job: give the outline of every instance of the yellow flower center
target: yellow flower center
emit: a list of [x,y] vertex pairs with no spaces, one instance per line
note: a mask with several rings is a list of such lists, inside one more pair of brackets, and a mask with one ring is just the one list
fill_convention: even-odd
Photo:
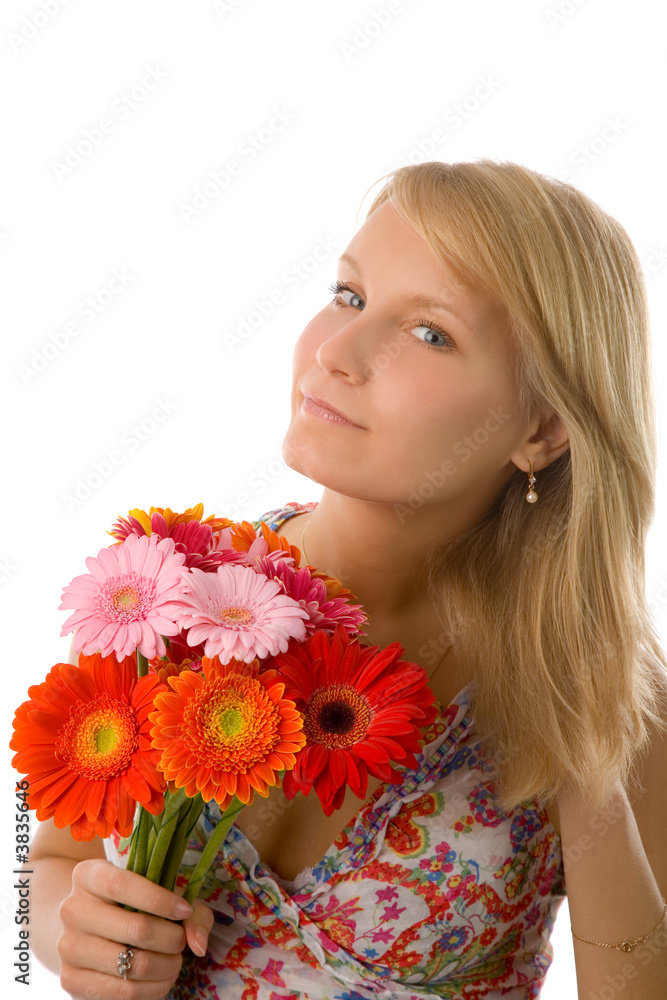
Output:
[[223,710],[219,717],[220,727],[226,736],[231,737],[238,735],[244,729],[244,720],[242,712],[238,708],[230,707]]
[[113,750],[117,742],[117,734],[113,728],[106,728],[98,731],[96,735],[96,741],[97,751],[102,754],[106,754]]
[[245,608],[229,607],[222,610],[220,614],[220,620],[221,624],[236,625],[249,625],[254,619],[252,612]]
[[157,590],[155,581],[141,576],[136,571],[111,577],[104,581],[95,597],[95,610],[108,621],[128,622],[145,620],[154,603]]
[[126,770],[139,746],[138,739],[138,725],[132,708],[124,701],[102,694],[87,702],[81,702],[73,708],[70,717],[58,734],[55,748],[56,756],[72,770],[84,778],[107,780],[120,774]]
[[117,591],[113,598],[115,604],[120,606],[122,609],[133,608],[137,606],[139,602],[139,595],[135,588],[126,587],[127,588]]
[[223,770],[244,772],[269,755],[281,738],[279,734],[280,712],[260,682],[246,675],[233,674],[213,679],[190,700],[183,713],[183,738],[185,746],[203,764]]

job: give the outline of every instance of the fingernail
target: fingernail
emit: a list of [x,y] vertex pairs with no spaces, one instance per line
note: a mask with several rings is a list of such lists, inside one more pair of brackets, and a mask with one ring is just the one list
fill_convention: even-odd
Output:
[[185,900],[181,899],[174,904],[174,914],[177,919],[186,918],[192,915],[193,909],[191,905]]
[[202,958],[206,953],[208,936],[202,927],[196,929],[194,934],[195,944],[194,951]]

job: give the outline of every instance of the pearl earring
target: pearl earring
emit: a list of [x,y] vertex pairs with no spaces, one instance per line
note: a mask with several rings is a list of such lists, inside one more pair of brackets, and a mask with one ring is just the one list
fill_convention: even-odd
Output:
[[533,474],[533,466],[532,461],[529,460],[530,467],[529,476],[529,490],[524,498],[531,503],[535,503],[538,499],[538,494],[534,491],[533,486],[536,480]]

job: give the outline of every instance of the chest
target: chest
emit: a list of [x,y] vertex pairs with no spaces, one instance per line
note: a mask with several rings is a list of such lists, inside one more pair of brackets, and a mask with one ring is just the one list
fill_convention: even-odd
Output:
[[[313,791],[308,797],[298,794],[288,802],[280,787],[271,788],[267,798],[256,796],[253,802],[243,810],[236,822],[237,826],[253,844],[262,860],[280,877],[291,880],[305,868],[315,866],[361,807],[382,785],[381,780],[370,776],[365,800],[360,800],[348,787],[342,807],[329,817],[325,816],[319,800]],[[429,683],[437,701],[443,708],[450,705],[471,680],[471,674],[460,651],[446,643],[435,644],[431,640],[441,632],[441,625],[435,610],[426,606],[408,620],[368,621],[362,625],[365,633],[361,641],[383,647],[398,640],[404,648],[403,659],[422,664],[429,675]],[[302,515],[287,519],[276,532],[293,545],[299,545],[302,531]],[[559,832],[557,807],[555,802],[544,804],[552,826]]]
[[[313,791],[307,796],[298,793],[290,802],[286,799],[280,785],[270,789],[267,799],[257,796],[244,808],[236,821],[236,825],[253,845],[263,863],[267,865],[280,877],[292,880],[305,868],[312,868],[320,861],[347,824],[364,804],[348,787],[342,807],[328,817],[324,814],[319,800]],[[368,798],[382,785],[380,779],[370,777],[368,787]]]

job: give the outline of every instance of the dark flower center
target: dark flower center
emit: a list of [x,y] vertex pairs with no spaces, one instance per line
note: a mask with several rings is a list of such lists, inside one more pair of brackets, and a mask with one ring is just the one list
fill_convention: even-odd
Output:
[[350,685],[334,682],[317,689],[311,695],[306,706],[304,722],[304,731],[309,741],[318,743],[327,749],[345,749],[365,739],[367,729],[373,718],[374,713],[365,696]]
[[342,735],[348,732],[353,727],[355,720],[355,712],[352,706],[348,702],[341,700],[329,702],[322,707],[318,715],[318,723],[323,731],[338,735]]

